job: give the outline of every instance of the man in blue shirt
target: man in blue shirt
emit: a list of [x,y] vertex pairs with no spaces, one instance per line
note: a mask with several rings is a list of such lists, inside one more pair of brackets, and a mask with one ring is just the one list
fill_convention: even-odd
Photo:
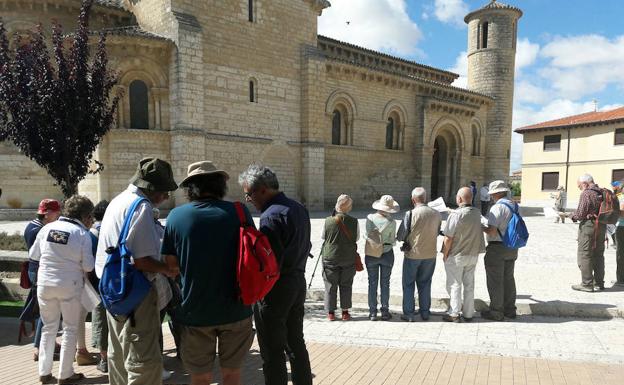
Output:
[[280,265],[280,278],[266,297],[254,306],[254,319],[258,334],[258,341],[263,362],[263,372],[266,384],[277,385],[287,385],[288,379],[284,354],[288,354],[291,366],[293,384],[300,385],[312,384],[312,378],[308,352],[304,342],[303,329],[304,305],[306,293],[305,268],[308,256],[311,249],[310,234],[311,229],[309,215],[305,207],[299,203],[289,198],[279,190],[278,180],[274,172],[268,168],[257,164],[252,164],[239,177],[239,183],[242,187],[247,201],[251,202],[262,213],[260,219],[260,231],[267,235]]
[[[175,312],[175,320],[183,326],[181,342],[181,359],[191,375],[191,383],[199,385],[210,385],[212,378],[212,373],[218,345],[219,359],[224,385],[239,385],[242,364],[253,341],[252,319],[252,307],[243,305],[238,297],[238,285],[236,273],[240,224],[234,203],[222,200],[226,193],[228,175],[225,171],[219,170],[208,160],[189,165],[187,178],[181,183],[190,202],[172,210],[168,217],[163,239],[162,254],[176,258],[180,267],[182,299]],[[248,210],[244,208],[248,223],[253,224],[253,220]]]

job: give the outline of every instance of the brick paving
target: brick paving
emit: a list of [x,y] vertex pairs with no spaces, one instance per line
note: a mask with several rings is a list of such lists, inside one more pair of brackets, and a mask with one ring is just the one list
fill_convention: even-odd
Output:
[[[624,365],[616,365],[559,361],[530,358],[508,357],[377,347],[369,347],[312,342],[308,344],[315,384],[366,384],[495,385],[621,385],[624,381]],[[0,385],[32,385],[38,383],[36,365],[32,360],[32,346],[14,344],[17,328],[15,319],[0,319],[0,325],[4,333],[0,338]],[[184,373],[179,363],[173,356],[173,340],[165,327],[165,366],[176,373],[167,384],[188,384],[191,380]],[[243,384],[263,384],[261,360],[255,344],[246,361],[243,373]],[[101,374],[92,366],[76,368],[88,377],[83,384],[107,384],[107,376]],[[58,363],[56,361],[53,373],[57,372]]]

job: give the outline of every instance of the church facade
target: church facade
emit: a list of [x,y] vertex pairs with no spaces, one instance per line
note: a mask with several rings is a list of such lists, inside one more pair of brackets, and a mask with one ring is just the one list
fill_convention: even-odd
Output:
[[[153,155],[171,161],[177,181],[185,177],[187,164],[208,158],[231,174],[229,199],[242,199],[235,177],[252,162],[260,162],[276,170],[283,190],[315,211],[332,206],[338,194],[347,193],[354,197],[356,209],[364,209],[382,194],[392,194],[401,204],[407,204],[412,187],[424,186],[433,198],[453,199],[456,190],[472,179],[478,183],[508,177],[517,23],[522,14],[518,8],[493,1],[465,16],[468,27],[468,89],[451,86],[459,75],[317,35],[317,18],[330,4],[325,0],[99,0],[92,11],[91,30],[106,30],[111,67],[119,73],[118,91],[124,92],[115,127],[104,139],[94,156],[106,167],[101,173],[88,177],[80,184],[80,191],[95,200],[112,198],[125,187],[140,158]],[[24,207],[33,207],[43,197],[61,195],[45,172],[17,152],[10,143],[0,143],[1,208],[17,201]],[[38,21],[48,27],[51,19],[59,20],[67,30],[75,26],[80,0],[9,0],[2,2],[4,23],[9,32],[27,33]],[[182,193],[177,192],[170,205],[183,202]]]

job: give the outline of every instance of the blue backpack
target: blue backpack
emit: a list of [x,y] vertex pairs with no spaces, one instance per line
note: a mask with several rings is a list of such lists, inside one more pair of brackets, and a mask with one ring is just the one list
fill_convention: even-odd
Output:
[[513,249],[518,249],[527,245],[529,233],[524,221],[520,215],[518,205],[514,205],[514,207],[505,202],[500,201],[497,203],[503,204],[511,210],[512,216],[503,235],[497,228],[497,230],[505,247]]
[[129,208],[120,234],[117,247],[110,247],[105,251],[108,255],[103,271],[99,285],[99,289],[104,307],[114,316],[128,316],[133,319],[133,312],[148,294],[151,288],[151,284],[141,271],[137,270],[135,266],[131,263],[132,252],[126,247],[126,240],[133,215],[137,208],[146,198],[138,197]]

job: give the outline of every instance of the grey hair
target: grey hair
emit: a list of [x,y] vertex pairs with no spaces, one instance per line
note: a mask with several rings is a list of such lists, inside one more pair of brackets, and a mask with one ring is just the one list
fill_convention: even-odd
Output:
[[416,199],[421,202],[423,203],[427,200],[427,195],[426,190],[422,187],[417,187],[412,190],[412,191],[411,195],[412,199]]
[[276,174],[269,168],[260,164],[251,164],[247,169],[239,175],[238,181],[241,186],[247,186],[248,189],[254,190],[259,187],[262,186],[275,190],[279,190],[279,183]]
[[463,203],[464,202],[468,203],[472,201],[473,195],[471,189],[468,187],[463,187],[458,190],[456,196],[461,198]]
[[90,216],[93,212],[94,206],[90,199],[85,196],[77,195],[73,195],[64,202],[63,213],[64,217],[75,219],[82,220],[86,217]]
[[578,181],[582,183],[594,183],[594,179],[593,178],[590,174],[586,173],[580,176],[579,175]]

